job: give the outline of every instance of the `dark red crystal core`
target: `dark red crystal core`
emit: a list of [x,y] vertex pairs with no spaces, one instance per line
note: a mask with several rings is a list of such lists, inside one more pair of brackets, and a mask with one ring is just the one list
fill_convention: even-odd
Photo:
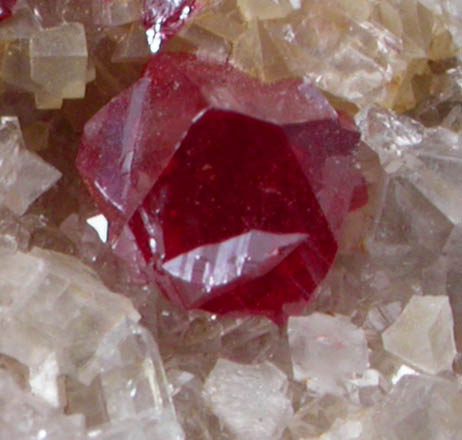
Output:
[[17,0],[0,0],[0,21],[1,21],[10,17],[11,17],[13,8],[17,2]]
[[151,29],[156,33],[161,40],[165,40],[175,35],[198,6],[196,0],[144,0],[143,5],[143,23],[146,29]]
[[288,315],[300,313],[316,287],[326,275],[337,253],[337,240],[348,211],[361,205],[367,198],[363,181],[355,167],[354,154],[360,136],[349,121],[341,119],[317,90],[305,81],[293,80],[264,85],[227,66],[210,63],[185,54],[160,54],[151,61],[141,79],[100,111],[86,126],[77,162],[79,170],[100,208],[110,222],[112,240],[117,252],[156,282],[168,298],[186,308],[200,308],[217,313],[236,311],[267,316],[281,323]]

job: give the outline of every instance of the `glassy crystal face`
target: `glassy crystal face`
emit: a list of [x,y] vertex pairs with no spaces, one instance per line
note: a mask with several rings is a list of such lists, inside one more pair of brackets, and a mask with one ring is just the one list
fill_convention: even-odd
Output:
[[154,53],[159,50],[161,42],[173,36],[181,28],[197,6],[195,0],[143,0],[143,24],[148,31],[147,34],[151,49]]
[[[230,68],[204,62],[187,55],[163,55],[156,58],[149,64],[142,79],[105,108],[87,124],[78,159],[79,170],[110,223],[116,238],[126,223],[133,234],[138,250],[144,258],[149,272],[170,299],[186,308],[200,308],[221,313],[236,311],[265,315],[277,320],[296,310],[309,299],[315,288],[325,276],[337,252],[337,237],[347,211],[364,202],[364,185],[354,166],[353,156],[359,137],[348,121],[341,120],[320,94],[306,82],[294,81],[265,86]],[[107,168],[111,163],[120,163],[120,169]]]
[[[360,107],[373,102],[402,111],[412,109],[424,91],[431,72],[427,65],[427,60],[437,61],[456,55],[450,32],[445,25],[446,14],[452,17],[460,17],[456,7],[444,6],[457,2],[434,2],[414,0],[382,1],[364,0],[351,2],[346,0],[258,0],[217,0],[207,2],[180,33],[180,37],[192,44],[197,52],[213,56],[217,38],[227,49],[226,58],[236,67],[268,82],[294,76],[307,76],[319,87]],[[199,42],[196,37],[199,32],[204,35]],[[455,28],[450,30],[456,38],[458,34]]]
[[1,21],[10,17],[11,17],[13,8],[17,2],[17,0],[3,0],[1,1],[0,2],[0,21]]
[[288,380],[284,373],[269,362],[255,365],[243,365],[220,358],[208,377],[204,388],[207,399],[213,410],[224,422],[232,433],[238,438],[245,438],[250,440],[279,439],[286,424],[293,414],[291,403],[287,396],[288,392]]

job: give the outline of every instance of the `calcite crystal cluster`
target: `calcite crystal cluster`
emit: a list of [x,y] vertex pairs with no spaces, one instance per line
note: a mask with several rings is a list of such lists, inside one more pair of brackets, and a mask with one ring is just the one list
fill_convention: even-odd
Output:
[[265,81],[272,81],[290,76],[301,76],[310,78],[315,84],[331,94],[360,106],[370,103],[376,103],[402,111],[411,109],[416,103],[431,74],[427,60],[437,62],[458,54],[451,37],[459,32],[456,25],[448,25],[448,15],[457,20],[455,1],[411,0],[385,1],[312,0],[306,1],[294,0],[210,0],[208,7],[204,7],[182,32],[181,37],[192,46],[192,50],[227,59],[235,66]]
[[454,440],[462,438],[462,85],[462,10],[457,0],[0,0],[0,438],[11,440]]

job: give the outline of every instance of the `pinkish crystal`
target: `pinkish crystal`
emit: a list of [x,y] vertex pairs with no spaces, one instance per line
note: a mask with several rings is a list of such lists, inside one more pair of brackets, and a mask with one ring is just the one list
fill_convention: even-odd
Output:
[[149,275],[170,299],[186,308],[200,308],[219,313],[234,311],[265,315],[281,323],[287,315],[300,312],[328,271],[337,251],[337,238],[348,210],[362,205],[367,197],[362,179],[356,170],[353,155],[360,136],[348,120],[341,118],[314,87],[300,80],[291,80],[265,85],[227,66],[206,62],[185,54],[159,54],[149,64],[142,78],[105,107],[87,123],[77,161],[79,170],[102,212],[109,220],[113,244],[121,237],[124,249],[120,253],[132,261],[144,260]]

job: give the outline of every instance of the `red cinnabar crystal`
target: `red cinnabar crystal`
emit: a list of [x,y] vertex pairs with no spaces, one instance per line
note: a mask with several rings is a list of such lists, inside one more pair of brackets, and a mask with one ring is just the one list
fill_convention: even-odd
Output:
[[139,81],[100,111],[86,126],[78,158],[78,168],[101,210],[110,221],[112,241],[119,253],[142,268],[172,301],[186,308],[200,308],[219,313],[234,311],[265,315],[281,323],[287,315],[300,312],[326,274],[337,252],[337,239],[347,212],[364,203],[364,184],[355,167],[354,154],[360,135],[349,122],[340,118],[318,91],[309,84],[298,79],[265,85],[227,66],[206,62],[186,54],[161,54],[154,58]]
[[12,15],[12,11],[14,7],[17,2],[17,0],[0,0],[0,21],[1,21],[8,18]]

